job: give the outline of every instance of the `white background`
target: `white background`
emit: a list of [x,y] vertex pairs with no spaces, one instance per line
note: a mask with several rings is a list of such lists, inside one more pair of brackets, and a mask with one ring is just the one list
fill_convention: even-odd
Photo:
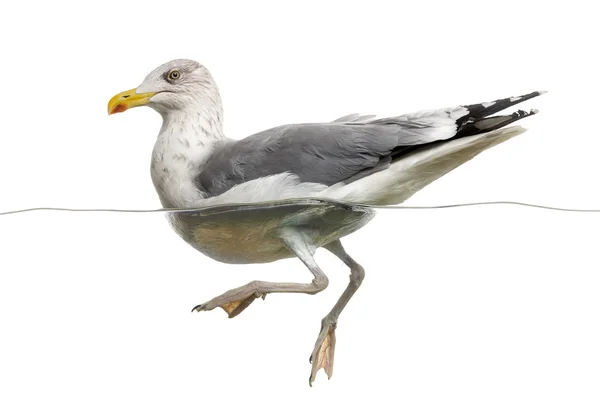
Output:
[[[347,283],[347,269],[325,252],[316,256],[332,280],[328,290],[316,296],[272,295],[230,321],[222,310],[192,315],[191,307],[251,280],[309,281],[311,276],[297,259],[266,265],[233,266],[214,262],[189,247],[172,232],[162,215],[35,213],[0,217],[0,413],[54,413],[343,412],[356,411],[423,413],[596,413],[600,411],[600,291],[598,253],[600,215],[556,212],[501,206],[431,211],[384,211],[366,228],[346,239],[346,247],[367,270],[366,281],[339,320],[335,373],[330,382],[321,371],[312,389],[308,387],[309,357],[323,317]],[[319,2],[116,2],[3,2],[0,11],[0,141],[0,210],[41,206],[136,208],[160,207],[149,177],[150,154],[161,118],[147,107],[108,118],[105,105],[112,94],[137,86],[148,72],[167,60],[183,57],[199,60],[211,70],[223,93],[227,135],[240,138],[262,129],[289,122],[328,121],[351,112],[393,115],[423,109],[479,102],[546,88],[550,93],[522,106],[540,108],[540,114],[523,122],[529,132],[487,152],[418,193],[408,204],[421,205],[501,199],[600,209],[598,188],[600,139],[598,132],[598,15],[592,2],[492,2],[438,1],[337,3]]]

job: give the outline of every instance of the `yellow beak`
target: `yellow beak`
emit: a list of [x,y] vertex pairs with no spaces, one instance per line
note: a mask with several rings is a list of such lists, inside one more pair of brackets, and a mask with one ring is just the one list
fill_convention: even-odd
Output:
[[156,95],[156,92],[143,93],[137,94],[136,89],[132,89],[120,93],[111,98],[108,104],[108,114],[111,115],[116,113],[123,112],[131,108],[148,104],[152,96]]

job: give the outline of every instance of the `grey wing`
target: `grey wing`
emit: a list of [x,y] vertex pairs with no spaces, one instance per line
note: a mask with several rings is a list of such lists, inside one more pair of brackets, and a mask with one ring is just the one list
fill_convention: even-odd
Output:
[[492,102],[416,113],[395,117],[365,121],[357,114],[348,115],[331,123],[285,125],[257,133],[242,140],[231,143],[217,152],[209,161],[196,178],[197,188],[208,196],[215,196],[223,193],[235,185],[263,177],[287,172],[296,175],[301,182],[321,183],[328,186],[341,182],[349,182],[389,167],[391,163],[417,149],[435,142],[492,131],[532,114],[522,111],[504,116],[487,116],[510,106],[539,95],[539,91],[527,95],[499,100]]
[[296,175],[301,182],[310,182],[331,185],[349,178],[360,171],[378,166],[397,144],[398,138],[391,128],[384,126],[330,124],[301,124],[281,126],[261,132],[231,144],[214,155],[196,178],[196,182],[200,190],[210,196],[219,195],[235,185],[263,177],[288,172]]
[[350,123],[348,122],[358,123],[370,120],[376,117],[375,115],[362,115],[358,113],[354,113],[336,119],[336,120],[332,121],[332,123]]

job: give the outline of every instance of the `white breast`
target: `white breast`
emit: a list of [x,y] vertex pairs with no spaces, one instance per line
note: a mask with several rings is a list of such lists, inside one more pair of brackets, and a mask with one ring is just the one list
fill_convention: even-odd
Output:
[[166,148],[157,141],[152,157],[151,168],[151,175],[154,186],[164,207],[178,207],[190,205],[190,203],[201,197],[201,194],[194,188],[192,172],[188,158],[182,153]]
[[151,170],[151,175],[153,183],[163,206],[167,208],[181,208],[195,206],[204,196],[197,188],[194,179],[215,149],[216,141],[206,137],[199,137],[196,131],[183,128],[165,128],[157,139],[152,155]]

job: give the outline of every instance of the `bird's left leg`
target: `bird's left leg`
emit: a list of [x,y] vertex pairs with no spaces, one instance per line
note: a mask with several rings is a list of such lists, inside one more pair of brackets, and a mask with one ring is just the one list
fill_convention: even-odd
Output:
[[216,297],[209,301],[193,308],[193,311],[208,311],[220,307],[227,312],[229,318],[233,318],[244,310],[257,298],[261,297],[264,299],[267,294],[274,293],[296,293],[315,294],[325,289],[328,285],[328,280],[325,274],[316,263],[313,256],[315,249],[305,239],[302,233],[289,228],[286,233],[281,236],[286,247],[298,257],[313,274],[313,279],[311,283],[283,283],[260,281],[254,281],[235,289],[228,291],[221,295]]
[[339,240],[324,247],[343,261],[351,270],[349,284],[335,305],[327,315],[322,319],[321,330],[310,358],[312,366],[309,382],[311,386],[319,369],[323,368],[329,379],[332,375],[334,359],[335,343],[335,331],[338,318],[342,311],[361,284],[364,278],[365,273],[363,267],[355,261],[347,254]]

